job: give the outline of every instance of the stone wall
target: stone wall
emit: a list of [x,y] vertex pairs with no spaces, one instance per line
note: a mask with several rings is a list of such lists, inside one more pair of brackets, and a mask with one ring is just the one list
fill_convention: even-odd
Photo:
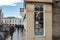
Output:
[[40,37],[42,36],[37,36],[37,38],[34,34],[34,3],[26,3],[26,30],[27,28],[26,33],[26,38],[25,36],[26,40],[52,40],[52,5],[50,4],[44,4],[44,19],[45,17],[44,21],[45,20],[44,24],[46,25],[44,25],[45,27],[44,31],[45,29],[45,36]]
[[57,3],[54,2],[53,7],[53,40],[60,40],[60,1]]
[[52,3],[52,0],[25,0],[25,2],[47,2],[50,3],[48,2]]

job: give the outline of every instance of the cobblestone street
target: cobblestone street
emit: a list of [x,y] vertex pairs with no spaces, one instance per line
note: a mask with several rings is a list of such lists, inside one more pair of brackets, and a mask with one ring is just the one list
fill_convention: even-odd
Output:
[[[24,40],[24,37],[20,31],[20,29],[18,33],[17,28],[13,35],[13,40]],[[6,40],[11,40],[11,36],[8,36],[10,37]]]

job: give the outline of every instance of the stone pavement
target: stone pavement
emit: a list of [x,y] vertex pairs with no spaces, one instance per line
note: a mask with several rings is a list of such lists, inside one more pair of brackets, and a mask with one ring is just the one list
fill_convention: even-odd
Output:
[[[24,36],[23,35],[20,31],[20,29],[18,34],[17,28],[13,35],[13,40],[24,40]],[[11,37],[10,37],[6,40],[11,40]]]

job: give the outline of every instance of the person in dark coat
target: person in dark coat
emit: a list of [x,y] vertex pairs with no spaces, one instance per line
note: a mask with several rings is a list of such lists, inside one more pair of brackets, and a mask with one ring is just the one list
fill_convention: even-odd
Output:
[[21,29],[21,25],[19,25],[19,29]]
[[19,24],[17,27],[18,33],[19,31]]
[[16,29],[12,26],[11,25],[9,29],[10,31],[11,40],[13,40],[13,34],[15,30]]
[[21,25],[21,31],[23,34],[24,26],[24,25]]

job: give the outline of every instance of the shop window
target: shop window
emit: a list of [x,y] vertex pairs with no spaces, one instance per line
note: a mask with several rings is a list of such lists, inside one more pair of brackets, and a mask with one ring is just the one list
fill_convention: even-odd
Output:
[[43,8],[43,4],[35,4],[34,13],[35,14],[34,17],[34,29],[35,35],[44,35],[44,25],[43,27],[44,23],[44,19],[43,15],[44,13]]

